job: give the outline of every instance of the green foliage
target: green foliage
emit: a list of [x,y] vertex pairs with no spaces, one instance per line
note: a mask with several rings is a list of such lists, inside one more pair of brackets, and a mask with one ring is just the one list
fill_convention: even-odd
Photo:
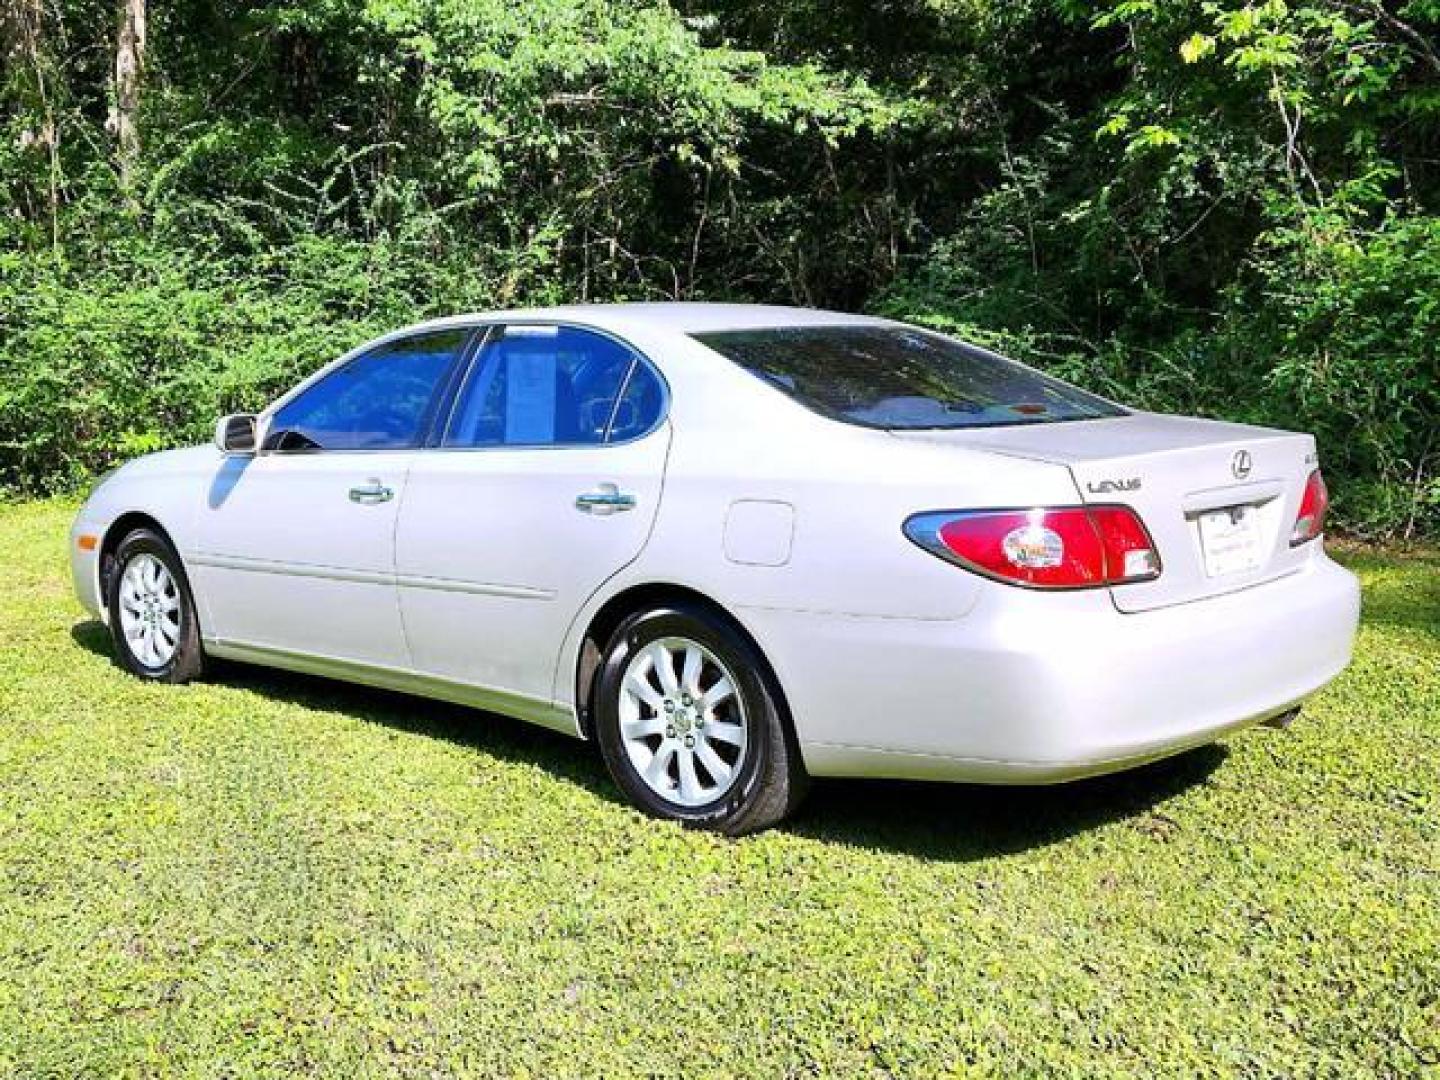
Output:
[[1231,358],[1258,347],[1271,355],[1265,400],[1257,404],[1276,425],[1303,415],[1315,431],[1347,497],[1346,516],[1354,531],[1377,534],[1401,521],[1405,532],[1440,524],[1440,349],[1440,220],[1427,218],[1391,224],[1357,236],[1320,237],[1296,232],[1274,234],[1256,257],[1255,285],[1240,293],[1229,309],[1222,335]]
[[[1357,9],[1346,4],[1117,1],[1100,6],[1067,5],[1070,15],[1123,57],[1124,82],[1112,91],[1059,93],[1040,134],[1002,158],[1004,167],[920,262],[892,282],[875,304],[889,313],[990,335],[996,343],[1136,404],[1315,431],[1337,496],[1336,516],[1351,531],[1369,535],[1432,533],[1440,527],[1440,365],[1435,344],[1435,291],[1440,270],[1440,178],[1435,173],[1438,8],[1431,2]],[[1009,142],[1013,122],[994,135]]]
[[882,310],[970,332],[1135,404],[1307,428],[1320,434],[1342,525],[1368,535],[1440,531],[1433,295],[1440,189],[1440,7],[1434,2],[965,0],[709,0],[672,6],[662,0],[289,0],[153,5],[137,160],[123,190],[105,117],[112,104],[114,5],[13,0],[0,23],[0,491],[68,489],[134,450],[203,436],[218,406],[255,404],[369,332],[438,311],[564,300],[739,298]]
[[229,411],[256,410],[331,358],[389,328],[430,315],[477,308],[504,290],[541,302],[558,302],[559,292],[546,276],[546,259],[534,252],[469,249],[463,263],[439,261],[427,243],[394,239],[365,241],[312,237],[246,256],[175,258],[177,252],[140,243],[111,247],[104,271],[81,275],[40,268],[44,275],[18,281],[11,295],[0,277],[0,301],[16,313],[16,326],[0,340],[0,455],[33,484],[65,489],[136,452],[207,439],[215,418]]
[[1043,296],[1023,294],[1013,285],[996,287],[975,269],[977,253],[939,246],[922,270],[896,283],[879,306],[885,313],[965,335],[1140,407],[1197,414],[1287,428],[1301,427],[1316,434],[1337,510],[1351,534],[1374,537],[1434,531],[1440,519],[1440,219],[1391,222],[1371,232],[1327,236],[1306,230],[1274,230],[1263,237],[1235,283],[1224,293],[1215,320],[1165,335],[1151,349],[1128,347],[1119,334],[1093,341],[1058,324]]
[[15,1075],[575,1076],[1421,1076],[1440,1051],[1435,992],[1440,925],[1435,859],[1440,813],[1440,557],[1344,556],[1363,577],[1365,614],[1353,666],[1284,733],[1259,729],[1151,768],[1077,785],[1012,790],[956,785],[819,785],[792,824],[737,843],[655,822],[625,805],[591,748],[498,716],[236,665],[193,687],[145,685],[114,666],[105,630],[74,607],[61,551],[73,505],[0,507],[0,652],[0,1073]]

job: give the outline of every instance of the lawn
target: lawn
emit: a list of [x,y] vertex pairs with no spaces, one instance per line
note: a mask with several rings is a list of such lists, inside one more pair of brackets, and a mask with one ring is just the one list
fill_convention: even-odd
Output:
[[1016,790],[894,784],[820,783],[793,824],[732,842],[648,821],[624,805],[590,748],[509,720],[383,693],[236,666],[184,689],[143,685],[112,666],[106,634],[71,599],[64,545],[71,507],[37,503],[0,508],[0,1073],[17,1076],[326,1074],[600,1076],[1059,1074],[1440,1075],[1440,556],[1348,555],[1365,582],[1366,617],[1354,666],[1287,733],[1264,729],[1128,775],[1059,788]]

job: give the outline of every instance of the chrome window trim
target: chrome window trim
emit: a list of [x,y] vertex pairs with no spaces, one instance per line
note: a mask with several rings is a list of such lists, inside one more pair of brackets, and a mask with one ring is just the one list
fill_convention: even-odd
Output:
[[621,403],[633,377],[639,362],[638,354],[634,354],[620,383],[615,395],[610,412],[607,418],[601,440],[601,444],[608,444]]

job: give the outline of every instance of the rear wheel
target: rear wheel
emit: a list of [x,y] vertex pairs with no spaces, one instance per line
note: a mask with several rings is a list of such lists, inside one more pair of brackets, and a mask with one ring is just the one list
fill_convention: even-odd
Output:
[[701,607],[677,604],[634,615],[623,623],[612,638],[597,680],[595,709],[597,738],[612,776],[634,803],[653,815],[733,835],[760,830],[782,819],[798,803],[805,787],[805,776],[782,712],[781,696],[758,653],[743,635]]
[[180,559],[166,539],[151,529],[138,529],[124,536],[117,548],[108,576],[110,629],[118,662],[133,674],[146,680],[171,683],[184,683],[202,674],[204,660],[194,603]]

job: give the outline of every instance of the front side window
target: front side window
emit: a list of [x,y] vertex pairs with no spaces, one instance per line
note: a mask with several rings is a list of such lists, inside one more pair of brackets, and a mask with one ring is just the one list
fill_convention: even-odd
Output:
[[644,387],[657,381],[631,349],[604,335],[576,328],[517,324],[496,332],[481,350],[457,399],[443,442],[446,447],[464,448],[510,446],[592,445],[616,440],[622,425],[630,434],[641,434],[658,420],[659,390],[647,393]]
[[1125,411],[1095,396],[994,354],[922,330],[885,326],[812,326],[700,333],[694,338],[818,413],[847,422],[886,429],[964,428],[1045,423],[1125,415]]
[[431,411],[449,370],[470,335],[468,327],[417,335],[384,344],[354,359],[301,392],[273,415],[267,437],[267,450],[365,450],[414,448],[422,441]]

